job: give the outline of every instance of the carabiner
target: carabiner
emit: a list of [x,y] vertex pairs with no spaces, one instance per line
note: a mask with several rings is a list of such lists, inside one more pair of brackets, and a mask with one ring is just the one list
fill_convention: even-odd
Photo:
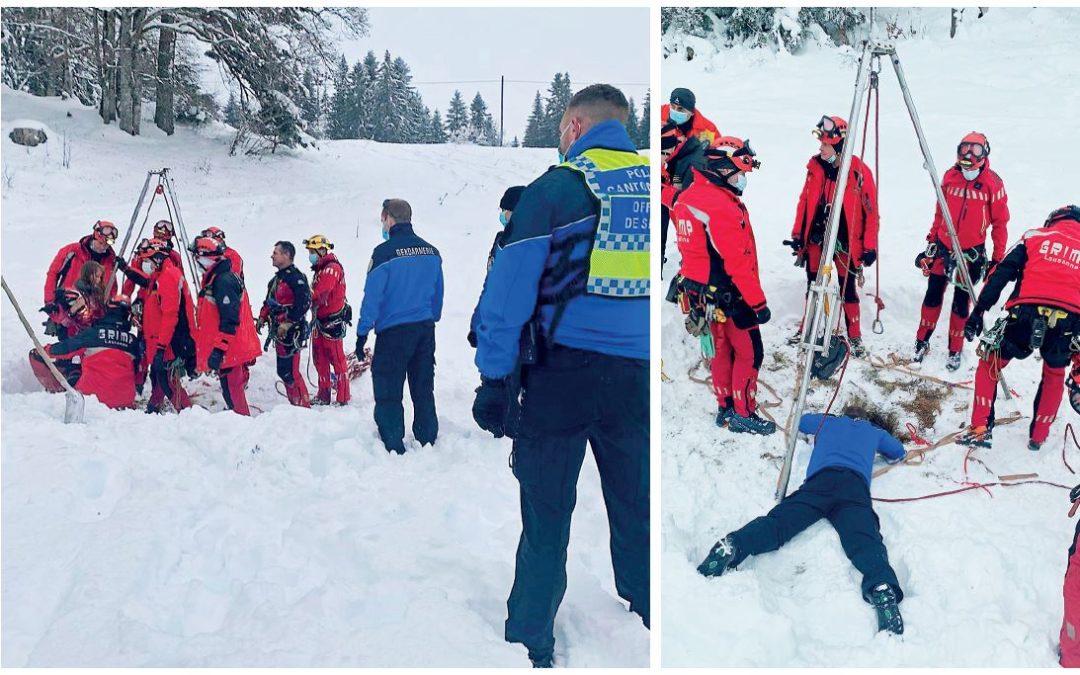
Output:
[[872,324],[872,332],[875,334],[880,335],[884,333],[884,328],[881,319],[875,318]]

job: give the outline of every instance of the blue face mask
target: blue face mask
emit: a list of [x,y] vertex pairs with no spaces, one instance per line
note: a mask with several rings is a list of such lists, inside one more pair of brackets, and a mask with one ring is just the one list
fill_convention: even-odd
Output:
[[677,125],[681,125],[688,121],[690,117],[690,113],[686,112],[679,111],[673,110],[669,110],[669,120],[673,122]]
[[502,226],[505,227],[507,226],[509,221],[506,216],[505,212],[500,211],[499,216],[499,220]]
[[318,254],[314,252],[309,252],[309,259],[310,263],[314,265],[318,262],[319,258]]
[[962,170],[962,175],[966,180],[971,181],[978,177],[980,170],[976,168],[971,170]]
[[734,187],[741,192],[745,191],[747,184],[747,179],[745,173],[740,173],[737,179]]
[[388,231],[384,230],[383,230],[381,234],[382,234],[382,239],[385,241],[389,240],[390,236]]

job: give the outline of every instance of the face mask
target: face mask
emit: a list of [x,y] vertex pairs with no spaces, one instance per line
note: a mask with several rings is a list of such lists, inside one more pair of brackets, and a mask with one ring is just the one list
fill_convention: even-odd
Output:
[[669,120],[673,122],[677,125],[681,125],[688,121],[690,117],[690,113],[673,110],[669,110]]
[[823,160],[830,164],[835,164],[835,162],[838,156],[835,152],[834,154],[827,159]]
[[[558,155],[559,165],[567,161],[567,157],[565,153],[560,149],[558,151]],[[563,137],[570,128],[569,123],[563,130],[560,134],[558,143],[561,145]],[[569,150],[569,144],[567,150]]]
[[973,180],[979,176],[980,170],[978,169],[973,169],[971,170],[962,170],[962,174],[965,179],[969,181]]
[[141,264],[141,269],[145,274],[150,275],[155,271],[155,267],[153,263],[149,261],[143,261]]
[[502,226],[505,227],[507,226],[509,221],[506,216],[505,212],[500,212],[499,215],[499,220]]
[[744,192],[747,185],[747,179],[745,173],[740,173],[736,180],[735,187],[739,192]]
[[198,264],[205,270],[209,269],[216,263],[216,259],[206,256],[199,256],[197,260]]
[[309,255],[309,259],[310,263],[314,265],[318,262],[319,258],[318,254],[314,252],[310,252]]
[[390,237],[389,232],[385,230],[383,230],[381,234],[382,234],[382,238],[384,241],[388,241]]

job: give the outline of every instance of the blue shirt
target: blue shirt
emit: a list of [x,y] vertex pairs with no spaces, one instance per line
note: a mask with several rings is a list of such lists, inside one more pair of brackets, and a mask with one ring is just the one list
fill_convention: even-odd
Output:
[[357,335],[365,335],[374,328],[376,333],[397,325],[426,321],[438,321],[441,317],[444,288],[440,254],[436,248],[415,234],[411,223],[403,222],[394,225],[389,232],[389,239],[375,248],[365,281],[364,292],[357,329]]
[[807,414],[802,416],[799,425],[799,432],[810,434],[817,433],[806,475],[808,479],[821,470],[832,467],[850,468],[860,474],[869,485],[871,480],[874,457],[879,452],[890,460],[898,461],[906,455],[901,442],[882,429],[867,421],[841,416],[824,416],[820,414]]
[[[502,378],[516,367],[522,327],[535,315],[541,280],[551,273],[558,259],[552,250],[563,243],[595,229],[596,201],[578,172],[565,166],[551,169],[528,186],[522,194],[497,250],[476,313],[477,352],[475,362],[482,375],[489,378]],[[647,297],[623,299],[584,294],[567,301],[553,340],[555,344],[611,355],[644,360],[649,359],[649,301]],[[598,148],[629,152],[637,151],[623,125],[616,120],[608,120],[593,127],[569,148],[568,157],[572,158],[589,149]],[[548,337],[555,310],[553,305],[541,305],[539,314],[541,331]],[[592,238],[584,237],[572,252],[576,259],[588,257],[591,248]]]

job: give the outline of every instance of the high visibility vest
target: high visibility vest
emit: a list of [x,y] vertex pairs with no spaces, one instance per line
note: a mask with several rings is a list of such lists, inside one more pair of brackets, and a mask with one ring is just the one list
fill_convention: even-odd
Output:
[[595,148],[587,150],[562,164],[580,173],[599,205],[585,291],[590,294],[616,298],[635,298],[648,297],[650,288],[650,168],[648,159],[636,153]]

